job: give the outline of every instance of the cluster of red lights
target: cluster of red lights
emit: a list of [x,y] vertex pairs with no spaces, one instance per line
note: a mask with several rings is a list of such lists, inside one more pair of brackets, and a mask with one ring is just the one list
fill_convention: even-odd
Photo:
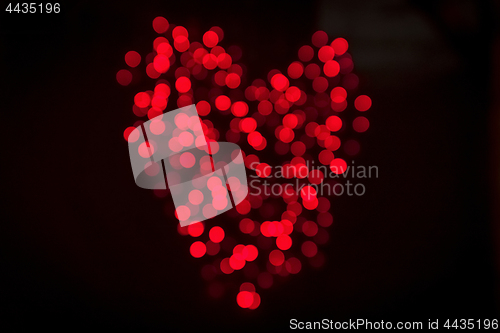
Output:
[[[321,30],[313,34],[311,44],[299,48],[297,61],[291,62],[285,72],[270,70],[266,80],[256,79],[244,88],[247,81],[247,68],[239,62],[243,51],[237,46],[223,48],[220,44],[224,37],[223,29],[214,26],[202,35],[202,42],[192,41],[186,28],[172,25],[163,16],[153,19],[153,28],[160,36],[153,40],[153,50],[143,58],[138,52],[130,51],[125,54],[125,62],[129,68],[117,71],[116,80],[123,86],[139,84],[144,70],[148,77],[156,81],[154,89],[138,92],[134,98],[133,113],[138,117],[151,119],[162,114],[165,110],[195,104],[199,115],[216,121],[217,127],[208,119],[203,119],[202,125],[207,141],[216,142],[224,135],[225,140],[238,144],[243,148],[245,166],[262,179],[270,178],[274,167],[260,159],[260,152],[277,156],[273,163],[283,168],[283,178],[273,185],[284,186],[283,180],[298,179],[305,185],[299,192],[283,190],[278,194],[250,194],[228,214],[239,220],[237,234],[228,232],[232,226],[213,226],[204,230],[207,223],[201,222],[178,228],[178,233],[198,239],[191,244],[189,251],[194,258],[208,258],[200,273],[209,282],[209,294],[216,298],[222,296],[226,287],[218,279],[241,270],[244,281],[236,295],[237,304],[243,308],[256,309],[262,301],[255,285],[263,289],[269,289],[278,278],[299,273],[307,260],[313,268],[323,266],[325,257],[318,247],[329,241],[327,229],[334,222],[330,210],[330,199],[320,196],[312,185],[330,181],[323,171],[311,167],[311,162],[326,166],[334,173],[343,173],[348,166],[344,158],[357,155],[361,146],[355,139],[341,140],[339,135],[350,136],[367,131],[369,127],[369,120],[360,114],[370,109],[372,100],[366,95],[351,96],[357,89],[359,79],[353,72],[353,62],[345,39],[337,38],[330,42],[327,34]],[[145,121],[139,120],[124,132],[125,139],[132,140],[133,129]],[[166,190],[158,190],[154,193],[161,198],[167,195]],[[188,167],[193,162],[187,157],[181,161]],[[344,113],[350,102],[354,107],[353,112]],[[194,192],[189,200],[195,202],[199,199]],[[246,245],[236,241],[237,238],[249,240]],[[176,216],[182,219],[183,210],[176,210]]]

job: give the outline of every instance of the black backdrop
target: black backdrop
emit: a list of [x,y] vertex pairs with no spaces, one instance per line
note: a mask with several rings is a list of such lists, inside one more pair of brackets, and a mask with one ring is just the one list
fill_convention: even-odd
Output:
[[[151,41],[151,19],[161,14],[172,22],[205,30],[215,24],[224,28],[227,40],[243,45],[245,61],[257,78],[293,59],[296,50],[320,25],[324,2],[271,2],[262,1],[175,3],[169,1],[88,3],[77,1],[63,6],[61,15],[34,15],[29,17],[1,12],[2,145],[3,251],[2,325],[12,330],[47,327],[75,331],[101,327],[116,329],[151,329],[175,331],[205,330],[216,327],[230,331],[285,330],[291,317],[303,320],[365,318],[376,320],[423,320],[439,318],[492,318],[498,315],[495,299],[495,270],[490,205],[488,114],[490,104],[491,42],[496,33],[495,14],[481,3],[477,16],[479,24],[468,30],[452,30],[438,7],[401,2],[401,7],[416,10],[435,32],[457,66],[444,73],[431,68],[369,68],[359,71],[362,89],[374,99],[371,130],[363,141],[359,163],[379,166],[380,178],[367,183],[367,194],[360,198],[339,198],[332,207],[335,220],[324,269],[316,270],[306,267],[302,273],[262,294],[265,300],[255,312],[241,311],[230,296],[217,301],[209,298],[196,261],[188,256],[189,243],[177,235],[175,221],[165,219],[164,201],[154,199],[150,192],[137,188],[132,180],[123,130],[135,120],[129,110],[133,92],[116,84],[115,72],[123,67],[122,55],[132,47],[143,48]],[[338,4],[347,21],[361,8]],[[354,59],[373,55],[356,53],[356,37],[348,34]],[[356,29],[375,29],[367,24]]]

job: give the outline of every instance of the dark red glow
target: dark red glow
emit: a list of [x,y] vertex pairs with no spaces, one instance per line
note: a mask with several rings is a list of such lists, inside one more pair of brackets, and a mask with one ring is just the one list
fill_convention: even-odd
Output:
[[317,47],[321,47],[327,44],[328,42],[328,35],[323,31],[318,31],[314,33],[312,37],[312,44]]
[[132,80],[133,77],[129,70],[121,69],[123,70],[119,70],[116,75],[116,79],[119,84],[123,86],[126,86],[130,84]]
[[296,61],[289,65],[287,72],[289,77],[293,79],[297,79],[301,77],[299,76],[302,76],[304,70],[304,66],[300,62]]
[[357,132],[361,133],[366,131],[369,127],[369,122],[367,118],[362,116],[355,118],[353,122],[353,129]]
[[283,253],[279,250],[273,250],[269,255],[269,260],[271,264],[275,266],[279,266],[283,264],[285,258]]
[[311,61],[314,55],[314,51],[312,47],[308,45],[304,45],[299,49],[298,54],[299,59],[303,62],[307,62]]
[[356,98],[354,103],[355,107],[358,111],[366,111],[371,107],[372,103],[371,98],[366,95],[361,95]]
[[154,19],[152,23],[153,29],[159,34],[166,32],[169,26],[169,22],[163,17],[159,16]]
[[130,51],[125,54],[125,61],[127,64],[129,66],[133,68],[138,66],[139,65],[141,61],[141,57],[140,54],[135,51]]

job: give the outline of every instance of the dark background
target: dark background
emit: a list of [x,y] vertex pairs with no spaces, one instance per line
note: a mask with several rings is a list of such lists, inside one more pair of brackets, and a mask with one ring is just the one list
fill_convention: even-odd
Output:
[[[223,331],[285,330],[291,317],[306,321],[328,318],[338,320],[364,318],[384,321],[471,318],[498,318],[498,238],[499,230],[494,208],[498,202],[498,146],[493,145],[498,121],[498,1],[356,1],[277,1],[201,2],[140,1],[92,3],[78,1],[62,5],[62,14],[30,15],[1,13],[0,19],[1,107],[4,125],[2,131],[3,226],[2,239],[2,329],[13,331],[44,327],[74,331],[96,328],[187,331],[218,328]],[[177,234],[175,222],[166,219],[164,200],[155,200],[150,193],[135,186],[131,176],[127,146],[122,132],[135,121],[130,109],[134,88],[119,87],[114,73],[124,67],[123,56],[131,47],[142,51],[152,40],[151,20],[158,15],[194,30],[204,31],[216,24],[224,29],[226,42],[242,45],[245,62],[256,78],[264,76],[271,68],[280,68],[294,59],[297,50],[318,29],[347,38],[363,92],[372,97],[371,128],[362,142],[359,164],[379,166],[380,177],[367,183],[367,194],[361,198],[339,198],[331,208],[335,219],[323,269],[304,268],[300,274],[261,293],[264,301],[256,311],[242,311],[228,294],[219,301],[209,298],[196,261],[189,256],[189,243]]]

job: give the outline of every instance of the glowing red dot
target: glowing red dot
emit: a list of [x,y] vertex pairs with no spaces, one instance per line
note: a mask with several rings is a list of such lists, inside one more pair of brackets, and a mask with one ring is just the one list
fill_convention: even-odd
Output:
[[317,195],[317,191],[313,187],[309,186],[305,186],[301,189],[300,193],[303,200],[308,201],[313,200],[313,198]]
[[140,54],[138,52],[134,51],[130,51],[125,54],[125,61],[129,67],[136,67],[140,64],[141,58]]
[[147,75],[151,78],[154,79],[158,78],[161,74],[154,68],[154,63],[151,63],[147,65],[146,70]]
[[334,60],[330,60],[326,62],[323,67],[323,71],[327,77],[333,77],[337,75],[340,71],[340,66],[338,62]]
[[278,248],[282,250],[289,250],[292,244],[292,239],[287,235],[281,234],[283,235],[278,236],[276,240],[276,244]]
[[257,258],[258,254],[258,249],[253,245],[247,245],[245,248],[245,249],[247,253],[246,260],[249,261],[253,261]]
[[372,103],[372,102],[369,96],[365,95],[361,95],[356,98],[354,103],[355,107],[358,111],[366,111],[371,107]]
[[251,117],[247,117],[242,119],[239,124],[240,128],[243,132],[249,133],[254,132],[257,126],[257,123],[255,119]]
[[217,45],[218,41],[219,43],[219,38],[217,34],[213,31],[207,31],[203,36],[203,42],[207,47],[212,48]]
[[290,78],[295,79],[299,78],[303,73],[304,69],[303,65],[299,62],[292,62],[294,63],[290,64],[287,71]]
[[153,28],[156,32],[160,34],[166,32],[169,26],[169,24],[168,20],[163,17],[159,16],[154,19],[152,23]]
[[163,73],[167,72],[170,67],[170,61],[168,57],[163,54],[159,54],[154,58],[153,62],[154,68],[158,73]]
[[331,45],[334,49],[336,54],[341,55],[345,53],[347,51],[348,47],[348,42],[343,38],[336,38],[331,44]]
[[179,36],[175,38],[174,42],[174,46],[176,50],[180,52],[184,52],[188,50],[190,45],[188,38],[184,36]]
[[345,101],[346,97],[347,97],[347,93],[345,89],[341,87],[336,87],[334,88],[333,88],[330,94],[332,101],[336,103],[340,103],[344,101]]
[[206,246],[203,242],[199,241],[195,241],[190,247],[190,252],[192,256],[196,258],[200,258],[205,255],[206,251]]
[[252,304],[249,308],[250,309],[255,309],[260,306],[261,300],[260,295],[257,293],[255,292],[251,293],[253,294],[254,300]]
[[291,102],[295,102],[299,100],[301,96],[301,92],[300,89],[294,86],[287,88],[285,95],[286,99]]
[[232,269],[237,270],[238,270],[242,269],[245,265],[245,259],[241,258],[236,257],[238,256],[232,255],[229,259],[229,263]]
[[186,28],[182,26],[176,26],[172,31],[172,36],[174,39],[174,41],[177,37],[182,36],[187,38],[189,36]]
[[308,62],[312,59],[314,55],[314,51],[312,47],[308,45],[304,45],[299,49],[298,54],[299,59],[303,62]]
[[211,108],[210,104],[206,101],[204,101],[202,100],[196,104],[196,108],[199,115],[201,116],[205,116],[209,114],[211,110]]
[[147,93],[143,92],[140,92],[135,95],[134,100],[135,105],[136,105],[141,108],[145,108],[149,106],[151,101],[150,97]]
[[225,236],[225,232],[224,231],[221,227],[217,226],[213,226],[215,227],[212,227],[209,233],[209,237],[211,241],[215,243],[219,243],[223,240]]
[[289,84],[289,80],[282,74],[276,74],[272,77],[271,81],[271,85],[277,90],[282,92],[286,90],[288,88]]
[[185,93],[189,91],[191,88],[191,83],[190,79],[184,76],[180,76],[176,81],[175,86],[177,90],[181,93]]
[[342,125],[342,120],[337,116],[331,116],[327,118],[326,123],[327,128],[331,131],[338,131],[341,129]]
[[116,79],[119,84],[123,86],[126,86],[130,84],[132,80],[133,77],[129,70],[121,69],[123,70],[118,71],[116,75]]
[[244,117],[248,112],[249,109],[248,104],[242,101],[236,101],[231,107],[231,112],[237,117]]
[[347,169],[347,164],[343,159],[339,158],[334,158],[330,163],[330,167],[331,171],[337,174],[341,174],[345,172]]
[[293,130],[289,128],[285,127],[279,132],[279,139],[284,142],[287,143],[292,142],[295,136]]
[[254,301],[254,297],[252,292],[246,291],[242,291],[237,294],[237,303],[240,307],[244,308],[248,308],[252,305]]
[[328,42],[328,36],[326,32],[322,31],[318,31],[314,33],[312,37],[312,44],[317,47],[321,47],[327,44]]
[[154,91],[155,95],[160,96],[166,99],[167,98],[170,96],[171,91],[169,86],[163,83],[159,83],[161,84],[156,85],[154,89]]
[[170,44],[166,42],[162,42],[164,43],[160,43],[156,49],[157,51],[157,53],[167,55],[165,56],[169,57],[173,54],[173,50]]
[[221,261],[220,266],[220,268],[223,273],[226,274],[230,274],[234,271],[232,267],[231,267],[229,262],[229,258],[225,258]]
[[318,56],[319,60],[325,63],[328,61],[333,59],[335,54],[334,49],[330,46],[322,46],[318,52]]
[[228,97],[224,95],[221,95],[217,97],[215,101],[216,108],[222,111],[228,110],[231,105],[231,101],[230,101],[229,97]]
[[283,124],[285,127],[292,128],[292,129],[296,127],[298,123],[298,119],[296,115],[294,114],[287,114],[283,119]]
[[259,102],[258,107],[258,112],[263,115],[268,115],[272,112],[273,108],[273,107],[272,103],[267,100],[262,100],[264,101]]
[[203,234],[204,230],[204,226],[203,223],[199,222],[197,223],[193,223],[189,225],[188,226],[188,234],[193,237],[198,237]]
[[365,117],[361,117],[363,116],[359,117],[358,117],[353,120],[353,129],[357,132],[361,133],[366,131],[369,127],[369,120]]
[[221,69],[225,69],[232,70],[232,72],[239,75],[240,77],[242,74],[242,72],[238,70],[239,66],[237,65],[232,66],[232,58],[229,54],[225,53],[220,53],[216,58],[217,63],[218,65]]
[[231,73],[227,75],[225,79],[225,83],[229,88],[234,89],[238,87],[240,85],[241,81],[240,76],[235,73]]
[[279,266],[283,264],[285,257],[284,259],[284,254],[279,250],[273,250],[269,255],[269,260],[271,264],[275,266]]

